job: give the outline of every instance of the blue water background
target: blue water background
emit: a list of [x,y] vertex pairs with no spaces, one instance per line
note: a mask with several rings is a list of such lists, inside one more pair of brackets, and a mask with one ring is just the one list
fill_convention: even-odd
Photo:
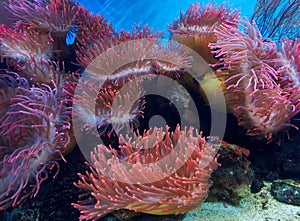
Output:
[[[144,24],[148,24],[155,31],[162,31],[167,30],[167,25],[174,21],[174,19],[179,17],[180,10],[186,11],[189,5],[197,1],[186,0],[138,0],[134,1],[122,0],[97,0],[93,1],[89,0],[78,0],[79,3],[85,7],[90,11],[96,14],[101,14],[113,25],[115,29],[119,30],[123,29],[127,30],[131,30],[132,25],[141,23]],[[219,4],[226,3],[232,6],[232,7],[240,10],[242,16],[252,17],[251,16],[253,12],[256,1],[254,0],[247,1],[243,0],[220,1],[214,0],[216,1],[199,1],[197,2],[206,3],[211,2]]]

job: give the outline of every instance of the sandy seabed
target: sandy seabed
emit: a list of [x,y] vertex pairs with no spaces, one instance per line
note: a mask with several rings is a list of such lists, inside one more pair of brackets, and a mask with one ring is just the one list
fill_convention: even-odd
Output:
[[259,193],[253,194],[241,200],[239,206],[233,206],[218,202],[204,202],[200,208],[187,214],[183,221],[249,221],[300,221],[300,206],[291,205],[280,202],[273,198],[270,193],[270,189],[271,183],[265,183],[265,186]]

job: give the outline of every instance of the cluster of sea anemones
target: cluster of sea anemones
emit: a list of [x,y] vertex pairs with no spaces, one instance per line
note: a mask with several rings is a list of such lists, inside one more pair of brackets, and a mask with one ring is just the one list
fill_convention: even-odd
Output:
[[[72,111],[71,98],[64,89],[68,75],[62,58],[58,52],[60,44],[56,44],[59,37],[54,34],[70,19],[65,16],[75,16],[69,13],[77,8],[76,3],[69,1],[43,1],[42,5],[40,1],[9,1],[7,8],[17,22],[12,26],[1,25],[0,41],[1,63],[0,83],[1,87],[0,105],[1,109],[0,124],[1,149],[0,168],[0,210],[6,209],[11,206],[18,206],[29,197],[36,196],[42,184],[48,177],[49,171],[53,169],[55,177],[58,171],[57,159],[64,159],[63,155],[74,147],[75,143],[71,127],[71,117]],[[74,8],[70,11],[66,9]]]
[[278,44],[270,39],[265,39],[255,25],[246,19],[240,18],[238,11],[232,11],[224,6],[218,7],[209,4],[205,6],[197,3],[191,5],[187,11],[181,14],[179,19],[169,26],[173,38],[183,43],[197,51],[214,68],[216,77],[209,79],[209,85],[213,85],[216,81],[220,81],[223,87],[223,92],[226,99],[227,106],[227,110],[232,111],[238,119],[239,125],[247,129],[247,134],[255,136],[259,138],[273,139],[278,132],[285,131],[290,127],[297,128],[290,123],[291,119],[299,112],[299,96],[297,95],[299,91],[299,44],[298,40],[284,39]]
[[[63,159],[63,154],[68,153],[74,144],[72,128],[72,118],[78,118],[82,123],[82,134],[89,133],[94,125],[98,136],[110,136],[125,129],[138,129],[138,117],[143,117],[145,102],[143,85],[162,75],[176,80],[190,67],[192,59],[185,49],[178,45],[163,45],[158,42],[159,33],[153,33],[146,25],[133,28],[131,33],[125,31],[117,32],[100,16],[91,14],[75,2],[66,0],[29,1],[25,0],[19,1],[10,0],[6,7],[17,22],[12,28],[2,24],[0,36],[2,66],[4,70],[0,76],[0,107],[1,167],[0,210],[19,205],[29,196],[36,196],[42,183],[48,176],[48,170],[58,166],[56,159]],[[180,148],[179,155],[190,156],[182,164],[181,172],[172,171],[163,182],[164,190],[159,181],[153,183],[159,192],[175,192],[178,199],[169,199],[163,204],[156,198],[146,211],[150,213],[181,213],[197,207],[205,198],[209,185],[209,176],[217,164],[215,160],[215,152],[198,133],[193,135],[191,128],[188,132],[178,128],[171,136],[167,130],[159,145],[146,151],[144,156],[142,146],[150,142],[149,133],[139,137],[140,142],[132,143],[130,139],[119,140],[121,152],[113,156],[116,162],[120,154],[138,168],[138,160],[154,161],[172,150],[178,142]],[[143,208],[133,196],[127,206],[121,204],[113,209],[125,208],[139,210]],[[100,153],[109,149],[99,144],[95,151],[93,168],[102,161]],[[139,187],[133,187],[131,194],[135,191],[142,199],[148,192],[139,191]],[[182,186],[176,191],[176,178],[181,179]],[[188,196],[180,198],[180,193],[187,191]],[[155,176],[161,171],[157,166]],[[124,89],[127,84],[132,85],[126,90]],[[142,188],[152,188],[144,184]],[[79,202],[76,207],[82,210]],[[173,158],[172,162],[180,163]],[[189,152],[181,152],[188,148]],[[98,214],[106,214],[99,210]],[[92,213],[85,217],[93,217]],[[172,206],[171,212],[167,206]],[[165,83],[159,82],[160,87]],[[147,170],[155,169],[150,166]],[[187,181],[187,188],[183,185]],[[196,202],[189,202],[192,198]],[[86,187],[78,185],[81,189]],[[82,180],[88,180],[81,176]]]
[[[117,31],[101,16],[92,14],[72,0],[23,0],[19,1],[9,0],[7,7],[17,22],[14,26],[0,25],[0,52],[1,58],[0,93],[0,210],[19,205],[29,196],[36,196],[42,183],[48,176],[48,170],[58,166],[57,161],[74,146],[72,124],[78,119],[80,136],[90,135],[116,139],[116,145],[107,147],[97,142],[91,154],[90,172],[80,175],[80,181],[74,185],[88,192],[73,206],[81,211],[81,220],[96,220],[108,213],[123,208],[153,214],[179,214],[195,209],[204,201],[211,183],[209,179],[212,172],[217,167],[216,154],[218,139],[213,139],[208,143],[196,129],[180,127],[160,129],[154,128],[141,132],[139,121],[144,116],[146,108],[145,85],[157,80],[156,86],[165,89],[171,84],[164,82],[162,76],[190,84],[187,71],[191,67],[202,73],[199,67],[193,67],[193,59],[183,45],[173,43],[162,45],[158,40],[162,33],[154,33],[146,26],[134,27],[131,32]],[[278,132],[290,126],[290,119],[298,113],[300,107],[299,88],[299,40],[284,39],[279,50],[275,43],[262,37],[256,27],[248,21],[240,18],[238,13],[223,5],[219,7],[209,4],[205,6],[195,3],[170,26],[173,39],[188,46],[202,56],[214,68],[217,77],[195,76],[204,79],[209,87],[217,82],[222,81],[227,102],[242,126],[247,129],[249,134],[270,139]],[[180,87],[174,86],[170,96],[182,102],[185,109],[189,107],[189,93]]]

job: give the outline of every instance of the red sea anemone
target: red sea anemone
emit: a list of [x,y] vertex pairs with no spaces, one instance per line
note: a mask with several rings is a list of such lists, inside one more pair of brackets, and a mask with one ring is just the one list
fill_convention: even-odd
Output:
[[216,148],[207,143],[205,139],[191,128],[181,131],[178,126],[173,133],[165,133],[160,129],[155,128],[151,131],[148,131],[142,136],[137,137],[134,141],[129,137],[119,137],[119,144],[120,151],[109,149],[103,145],[98,145],[92,154],[92,163],[89,170],[85,175],[79,174],[81,179],[76,185],[79,188],[88,191],[87,195],[82,195],[82,199],[72,205],[76,208],[80,210],[81,214],[80,220],[97,220],[110,212],[123,208],[145,213],[156,214],[176,214],[183,213],[198,208],[207,196],[207,192],[212,183],[209,180],[212,171],[217,168],[218,164],[215,156],[216,152]]

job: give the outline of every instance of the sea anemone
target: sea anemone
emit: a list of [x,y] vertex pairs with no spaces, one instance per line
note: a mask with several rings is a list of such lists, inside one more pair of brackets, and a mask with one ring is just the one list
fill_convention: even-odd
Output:
[[86,44],[91,46],[94,42],[99,41],[104,43],[108,43],[109,41],[114,39],[117,33],[114,29],[112,25],[108,23],[108,22],[102,15],[98,14],[93,14],[83,7],[79,6],[79,7],[76,13],[76,25],[78,25],[78,29],[77,33],[78,43],[79,45],[83,44],[84,45]]
[[275,67],[278,73],[278,83],[283,90],[284,90],[287,95],[288,100],[292,102],[293,106],[293,116],[297,115],[300,110],[300,44],[299,39],[290,39],[286,38],[281,40],[279,48],[278,61],[275,65]]
[[0,75],[0,118],[5,114],[8,109],[10,105],[10,99],[14,97],[16,92],[16,88],[20,87],[21,88],[28,88],[28,81],[24,78],[20,77],[17,73],[1,70]]
[[[22,1],[8,0],[7,9],[13,14],[12,19],[17,20],[16,25],[13,27],[18,31],[26,32],[30,31],[41,39],[41,36],[47,36],[51,41],[52,49],[55,53],[55,56],[61,59],[68,59],[73,58],[74,48],[78,38],[84,38],[96,30],[99,32],[106,26],[101,16],[95,16],[88,13],[86,9],[78,6],[78,3],[71,0],[64,0],[60,1],[56,0],[41,0],[43,1],[35,0],[32,1],[28,0],[20,0]],[[87,33],[83,37],[82,33]]]
[[290,123],[290,119],[294,116],[294,107],[292,103],[288,98],[286,94],[280,87],[273,88],[263,89],[257,90],[250,93],[244,92],[244,101],[239,102],[244,102],[243,105],[239,105],[234,109],[234,113],[238,120],[239,125],[247,129],[247,135],[255,136],[258,138],[265,138],[268,140],[275,140],[274,135],[291,127],[296,127]]
[[36,32],[31,31],[25,28],[21,31],[17,31],[13,29],[11,29],[4,25],[0,25],[0,53],[2,61],[5,61],[8,66],[13,68],[18,71],[21,76],[26,78],[30,83],[30,84],[39,82],[40,83],[50,83],[53,78],[58,71],[59,67],[58,63],[51,62],[50,60],[53,56],[53,41],[49,39],[48,35],[41,35]]
[[208,46],[209,43],[214,43],[218,41],[217,37],[213,31],[221,25],[237,26],[239,15],[238,11],[233,11],[227,6],[223,5],[219,7],[216,5],[208,4],[205,6],[197,3],[191,5],[185,13],[181,12],[179,19],[174,21],[169,27],[172,34],[172,39],[184,44],[194,50],[199,54],[209,63],[215,63],[215,60]]
[[[4,148],[6,153],[2,158],[0,164],[0,210],[6,209],[10,206],[15,206],[20,205],[28,196],[36,196],[43,181],[47,179],[48,175],[47,169],[58,168],[58,163],[53,160],[57,157],[61,157],[70,139],[67,131],[70,127],[70,118],[71,108],[65,103],[61,92],[52,81],[52,88],[48,85],[43,85],[39,88],[34,87],[30,88],[25,84],[26,80],[18,76],[18,74],[7,73],[1,75],[1,82],[7,81],[8,91],[13,91],[10,96],[8,108],[1,118],[0,123],[1,145],[1,152]],[[12,81],[22,83],[19,87],[15,87],[16,85],[11,84]]]
[[14,0],[9,0],[9,3],[7,5],[7,9],[14,15],[15,19],[19,19],[19,23],[17,23],[17,26],[21,26],[24,25],[30,29],[38,32],[45,33],[50,33],[63,32],[65,33],[69,30],[74,27],[75,23],[76,17],[75,15],[78,9],[78,3],[71,0]]
[[[135,34],[137,33],[141,34],[137,30],[133,30],[133,34],[127,33],[123,31],[120,34],[120,41],[116,35],[107,37],[105,32],[101,32],[94,33],[90,36],[79,41],[79,50],[76,51],[78,59],[77,60],[80,65],[87,68],[86,71],[90,77],[100,80],[104,82],[108,79],[114,81],[121,79],[125,79],[129,77],[127,76],[134,75],[133,72],[145,73],[149,72],[149,68],[140,68],[139,66],[135,67],[132,63],[134,61],[140,61],[142,56],[150,53],[150,51],[147,53],[150,43],[147,45],[134,45],[134,41],[130,44],[124,44],[123,47],[115,47],[122,41],[128,41],[135,38]],[[137,34],[136,39],[145,37],[152,36],[151,29],[150,31],[146,26],[142,32],[141,28],[142,36],[138,35]],[[126,68],[126,64],[128,67],[128,63],[130,64],[130,68]],[[155,42],[154,38],[151,43]]]
[[219,42],[210,44],[211,49],[215,51],[218,62],[213,66],[217,67],[222,74],[221,77],[226,88],[224,90],[227,99],[227,103],[234,111],[234,113],[239,120],[239,124],[247,129],[249,135],[253,135],[262,138],[271,139],[273,135],[282,130],[291,126],[290,120],[294,113],[295,106],[289,97],[287,91],[282,88],[280,82],[280,75],[276,66],[280,59],[279,58],[276,43],[262,37],[255,25],[246,20],[240,20],[240,27],[234,27],[226,24],[222,25],[217,29],[214,32]]
[[74,92],[73,119],[82,125],[81,128],[86,133],[96,133],[98,135],[107,135],[110,137],[113,132],[119,133],[121,130],[126,129],[127,133],[131,130],[136,129],[139,124],[138,122],[138,118],[143,116],[143,111],[145,103],[143,96],[144,92],[138,80],[130,83],[121,88],[111,85],[108,80],[108,85],[103,85],[96,81],[86,79],[84,80],[80,80],[79,83],[74,85]]
[[13,59],[23,63],[31,61],[33,58],[38,59],[42,58],[46,60],[51,58],[52,54],[52,49],[51,45],[50,40],[47,35],[39,35],[38,33],[25,29],[22,31],[17,31],[9,28],[5,25],[0,25],[0,33],[1,57],[6,58]]
[[124,81],[143,75],[150,73],[155,73],[175,75],[189,68],[192,59],[184,48],[170,44],[165,47],[161,45],[156,37],[160,36],[160,33],[153,34],[151,30],[146,26],[140,26],[132,29],[132,33],[128,32],[122,31],[112,39],[106,39],[101,37],[101,32],[96,39],[80,40],[80,47],[77,51],[78,57],[78,63],[84,67],[87,67],[85,71],[88,75],[96,80],[103,82],[107,80],[116,81],[113,83],[122,85]]
[[221,76],[225,78],[225,82],[229,87],[229,88],[257,90],[263,88],[271,88],[276,85],[277,73],[274,67],[277,57],[277,48],[276,43],[263,39],[258,29],[247,20],[241,20],[240,27],[234,27],[227,25],[223,25],[216,29],[215,33],[219,40],[217,43],[210,43],[211,50],[215,50],[216,56],[218,60],[217,64],[212,66],[221,67],[220,70],[225,71],[229,71],[228,74]]
[[287,88],[295,86],[300,86],[300,43],[299,39],[294,39],[294,40],[286,38],[285,38],[281,40],[279,48],[279,57],[278,61],[275,66],[279,74],[279,81],[281,85],[281,87]]
[[[173,133],[165,132],[160,129],[155,128],[138,137],[133,141],[132,137],[127,137],[120,136],[119,141],[120,152],[102,145],[98,145],[92,153],[92,164],[89,166],[91,171],[84,174],[79,174],[81,180],[75,185],[79,188],[88,191],[87,195],[82,195],[82,199],[72,205],[81,211],[80,220],[97,220],[110,212],[123,208],[145,213],[156,214],[176,214],[183,213],[198,208],[207,196],[207,192],[211,184],[209,179],[212,172],[219,165],[216,161],[216,146],[211,145],[196,131],[192,128],[181,131],[179,125]],[[167,126],[166,131],[170,130]]]
[[[152,32],[147,26],[138,26],[137,28],[133,28],[131,33],[122,31],[107,43],[105,38],[99,38],[83,40],[79,40],[79,50],[77,50],[78,59],[78,63],[85,68],[84,72],[79,76],[78,84],[69,85],[74,94],[74,119],[79,120],[80,128],[88,132],[97,125],[99,135],[112,135],[113,129],[118,132],[124,128],[131,129],[137,129],[138,124],[138,118],[143,116],[143,110],[145,103],[143,96],[144,93],[142,84],[144,80],[149,80],[156,76],[161,75],[177,78],[189,68],[192,60],[192,58],[186,49],[177,43],[173,45],[170,43],[166,45],[161,44]],[[130,84],[129,88],[125,89]]]

